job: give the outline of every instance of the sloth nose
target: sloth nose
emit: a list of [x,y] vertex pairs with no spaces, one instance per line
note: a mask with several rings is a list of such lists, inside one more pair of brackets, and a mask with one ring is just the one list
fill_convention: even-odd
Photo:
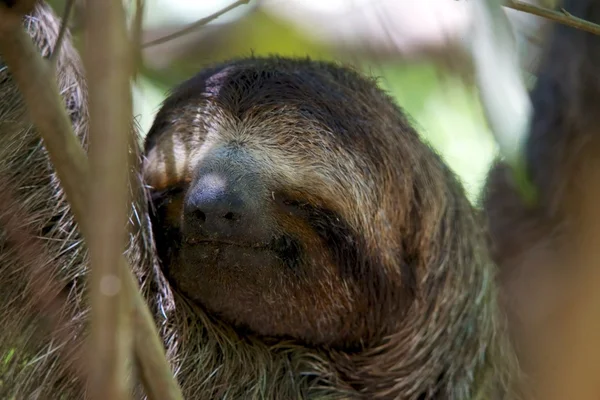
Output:
[[[262,235],[260,214],[255,206],[256,200],[244,187],[241,183],[237,185],[229,184],[226,178],[217,174],[208,174],[200,177],[189,189],[184,204],[183,234],[193,240],[223,240],[236,242],[241,241],[246,242],[250,240],[254,241]],[[244,180],[236,179],[238,183]]]

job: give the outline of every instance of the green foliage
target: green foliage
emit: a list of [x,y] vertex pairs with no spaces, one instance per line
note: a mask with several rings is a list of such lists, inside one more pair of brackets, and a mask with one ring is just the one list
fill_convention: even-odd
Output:
[[[474,89],[466,86],[457,78],[447,75],[428,64],[407,65],[399,63],[375,61],[359,55],[352,55],[351,61],[362,68],[368,74],[379,77],[380,85],[391,94],[412,118],[423,137],[440,153],[462,180],[472,200],[477,198],[489,165],[497,150],[496,145],[488,129]],[[168,68],[150,69],[151,62],[147,62],[142,72],[134,98],[137,119],[145,131],[149,128],[155,113],[170,87],[193,75],[205,65],[218,61],[253,54],[259,55],[276,54],[287,56],[308,56],[318,59],[341,59],[340,54],[313,41],[305,33],[267,13],[255,12],[236,21],[233,28],[219,34],[218,41],[202,47],[199,51],[191,51],[169,63]],[[61,12],[64,0],[55,0],[56,9]],[[168,7],[181,7],[185,4],[172,1]],[[152,7],[155,1],[149,0],[146,7]],[[162,2],[161,7],[168,3]]]

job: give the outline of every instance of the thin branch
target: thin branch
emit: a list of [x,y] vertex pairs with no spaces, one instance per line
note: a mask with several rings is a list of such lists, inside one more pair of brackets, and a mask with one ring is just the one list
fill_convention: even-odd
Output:
[[128,206],[130,202],[128,188],[128,149],[132,115],[130,82],[131,70],[131,49],[127,34],[124,9],[121,2],[101,0],[88,0],[85,9],[85,46],[94,50],[85,52],[83,58],[88,84],[90,121],[89,129],[90,141],[89,160],[92,185],[88,186],[88,217],[94,229],[88,232],[87,242],[90,254],[91,266],[90,282],[91,322],[90,359],[95,361],[91,366],[89,395],[98,400],[107,399],[124,400],[130,398],[130,389],[127,377],[131,374],[128,362],[132,356],[132,325],[122,278],[125,271],[121,270],[118,260],[125,247]]
[[[0,52],[19,88],[34,124],[42,137],[50,157],[83,235],[87,239],[92,228],[86,214],[88,188],[90,184],[90,175],[86,155],[80,143],[74,134],[57,86],[53,70],[40,54],[21,24],[23,15],[15,11],[31,10],[24,7],[20,7],[8,9],[0,4]],[[182,393],[174,378],[165,357],[163,345],[157,333],[153,317],[139,292],[137,281],[133,275],[125,257],[121,254],[118,261],[120,267],[124,272],[124,285],[131,298],[129,299],[135,310],[136,329],[134,335],[135,354],[140,363],[141,372],[145,379],[147,396],[152,400],[182,399]]]
[[73,9],[74,8],[75,0],[67,0],[61,21],[61,25],[60,27],[59,34],[56,40],[55,45],[49,59],[55,66],[58,59],[62,46],[65,36],[67,32],[69,20]]
[[145,43],[142,48],[145,48],[161,44],[185,35],[192,32],[232,10],[239,6],[248,4],[251,0],[238,0],[230,5],[216,12],[189,25],[181,30],[149,42]]
[[583,19],[574,16],[564,9],[558,11],[523,2],[518,0],[508,0],[504,5],[505,7],[516,10],[521,11],[538,16],[543,17],[556,22],[582,30],[589,32],[596,35],[600,35],[600,25],[598,25]]
[[140,67],[142,63],[142,41],[143,21],[143,17],[145,6],[144,0],[136,0],[136,9],[133,22],[132,33],[132,44],[131,49],[133,53],[133,79],[137,78]]

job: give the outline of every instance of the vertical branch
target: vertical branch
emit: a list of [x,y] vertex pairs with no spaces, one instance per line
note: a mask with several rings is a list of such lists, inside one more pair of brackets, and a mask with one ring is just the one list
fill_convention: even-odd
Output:
[[51,63],[57,64],[63,42],[67,33],[68,26],[70,17],[75,4],[75,0],[67,0],[66,2],[64,11],[61,20],[61,24],[58,36],[54,47],[50,56]]
[[[53,69],[49,62],[43,59],[22,26],[23,15],[31,11],[36,0],[12,0],[10,9],[0,0],[0,52],[14,79],[18,86],[32,120],[41,136],[64,189],[72,211],[86,241],[90,239],[90,233],[94,228],[89,219],[86,210],[89,186],[91,185],[88,161],[81,145],[74,134],[56,83]],[[183,398],[181,391],[174,378],[165,357],[163,345],[157,333],[153,318],[138,289],[137,283],[123,254],[119,252],[118,262],[119,268],[119,276],[123,279],[121,287],[126,291],[128,304],[134,308],[135,330],[134,336],[136,359],[139,363],[143,381],[148,397],[152,400],[178,400]]]
[[90,123],[90,180],[88,201],[91,229],[87,240],[91,261],[91,281],[90,286],[92,313],[91,326],[91,360],[94,360],[90,378],[91,398],[120,400],[130,398],[127,378],[129,374],[127,363],[131,358],[132,333],[127,304],[123,299],[124,293],[119,258],[125,247],[128,204],[128,158],[129,136],[131,130],[132,102],[130,84],[132,51],[127,35],[124,10],[120,1],[88,0],[85,9],[85,53],[83,59],[88,80]]
[[143,22],[143,17],[145,6],[144,0],[136,0],[135,14],[132,26],[132,44],[133,58],[134,78],[137,78],[142,61],[142,44]]

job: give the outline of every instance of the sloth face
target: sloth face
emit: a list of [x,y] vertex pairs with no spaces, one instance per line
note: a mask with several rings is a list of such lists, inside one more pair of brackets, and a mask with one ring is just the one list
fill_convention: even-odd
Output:
[[417,190],[420,179],[429,181],[424,186],[437,188],[436,181],[442,181],[440,168],[426,168],[439,160],[421,142],[401,112],[373,82],[343,67],[305,60],[267,59],[246,59],[205,70],[176,89],[164,103],[146,140],[145,180],[151,188],[154,210],[153,223],[159,254],[165,272],[175,290],[202,308],[237,328],[262,336],[294,338],[310,344],[346,347],[357,346],[394,328],[383,321],[398,320],[413,296],[421,256],[419,238],[410,232],[423,222],[423,203],[436,204],[438,193]]

